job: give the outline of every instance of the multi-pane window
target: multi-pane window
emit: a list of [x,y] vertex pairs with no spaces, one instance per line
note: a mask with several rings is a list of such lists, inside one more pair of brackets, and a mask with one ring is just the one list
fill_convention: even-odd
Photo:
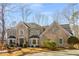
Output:
[[61,39],[59,41],[61,45],[63,42],[63,40]]
[[33,44],[36,44],[36,40],[33,40]]

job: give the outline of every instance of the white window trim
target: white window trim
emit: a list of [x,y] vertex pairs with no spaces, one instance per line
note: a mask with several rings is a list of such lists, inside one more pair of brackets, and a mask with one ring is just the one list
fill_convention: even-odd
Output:
[[[59,44],[62,45],[64,44],[64,39],[63,38],[59,38]],[[62,43],[60,43],[60,39],[62,39]]]
[[[19,35],[24,35],[24,31],[25,30],[21,29],[19,31]],[[23,34],[21,34],[21,30],[23,33]]]

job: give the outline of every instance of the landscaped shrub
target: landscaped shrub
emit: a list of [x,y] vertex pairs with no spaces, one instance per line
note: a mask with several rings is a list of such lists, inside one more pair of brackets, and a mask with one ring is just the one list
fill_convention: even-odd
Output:
[[70,48],[75,48],[73,47],[74,45],[75,44],[79,43],[79,42],[78,38],[74,36],[70,36],[67,41],[70,46]]
[[24,48],[28,47],[26,46],[28,45],[24,44]]
[[54,50],[56,49],[56,43],[52,41],[49,39],[45,39],[44,42],[44,47]]

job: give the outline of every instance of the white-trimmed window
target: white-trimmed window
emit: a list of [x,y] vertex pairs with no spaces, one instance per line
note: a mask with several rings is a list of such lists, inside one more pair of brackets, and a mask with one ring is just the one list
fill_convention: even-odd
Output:
[[24,35],[24,30],[19,30],[19,35]]
[[33,44],[36,44],[36,40],[33,40]]
[[59,39],[59,43],[62,44],[63,44],[63,39]]

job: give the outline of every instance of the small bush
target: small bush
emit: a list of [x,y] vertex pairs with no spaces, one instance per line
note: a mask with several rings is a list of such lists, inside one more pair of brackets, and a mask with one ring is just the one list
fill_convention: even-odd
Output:
[[24,48],[28,47],[26,46],[28,45],[24,44]]
[[45,39],[44,42],[44,47],[45,47],[49,49],[55,50],[56,48],[56,43],[52,41],[49,40],[51,39]]

